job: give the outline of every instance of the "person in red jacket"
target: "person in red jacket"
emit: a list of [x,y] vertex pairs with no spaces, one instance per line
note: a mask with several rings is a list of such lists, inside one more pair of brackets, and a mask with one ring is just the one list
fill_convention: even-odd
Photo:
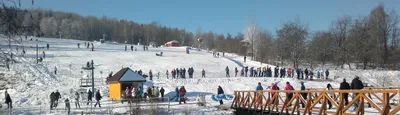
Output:
[[184,97],[186,93],[186,91],[184,87],[185,86],[182,86],[179,91],[180,99],[179,104],[181,104],[182,100],[186,105],[185,97]]
[[[289,82],[286,82],[285,90],[294,90],[293,86],[291,86]],[[287,96],[286,101],[290,101],[291,100],[293,96],[293,92],[288,92],[288,98]],[[291,106],[291,104],[288,105]]]
[[291,76],[292,74],[292,70],[290,68],[288,69],[287,70],[288,77],[293,77]]

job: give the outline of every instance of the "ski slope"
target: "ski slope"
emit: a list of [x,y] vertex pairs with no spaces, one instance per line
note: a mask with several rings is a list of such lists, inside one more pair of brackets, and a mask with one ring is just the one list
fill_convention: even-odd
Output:
[[[149,51],[143,51],[143,47],[139,45],[135,45],[138,51],[130,51],[130,44],[125,52],[125,44],[113,44],[94,42],[95,51],[91,51],[84,46],[84,41],[63,39],[47,38],[33,38],[33,41],[23,40],[22,44],[13,44],[11,51],[7,45],[7,39],[1,37],[0,42],[0,48],[6,52],[12,52],[16,55],[14,59],[18,62],[11,65],[9,71],[4,68],[0,68],[0,73],[4,73],[4,77],[8,80],[6,85],[13,101],[13,105],[18,114],[61,114],[66,111],[52,111],[48,110],[50,93],[58,90],[61,94],[63,101],[67,98],[73,100],[75,92],[80,89],[79,84],[79,79],[87,77],[91,72],[81,69],[89,61],[93,60],[96,69],[94,71],[95,78],[105,79],[111,71],[115,73],[124,67],[129,67],[133,70],[142,70],[145,75],[151,70],[155,76],[160,72],[160,78],[154,77],[153,80],[148,82],[145,88],[151,85],[164,87],[167,96],[171,96],[175,94],[175,87],[185,86],[189,102],[195,102],[195,97],[199,94],[207,94],[206,99],[209,104],[205,107],[199,107],[193,104],[181,105],[176,105],[178,102],[170,102],[176,106],[171,106],[172,111],[176,114],[184,114],[187,110],[194,114],[232,114],[228,111],[217,110],[214,106],[220,104],[211,100],[210,96],[217,93],[217,87],[221,86],[226,94],[233,94],[233,90],[254,90],[260,81],[265,89],[272,83],[279,82],[278,87],[284,88],[285,82],[289,81],[295,89],[300,89],[300,80],[289,78],[270,78],[234,77],[234,69],[236,66],[240,70],[242,66],[256,67],[267,66],[275,66],[252,61],[243,62],[243,57],[232,54],[225,54],[225,57],[214,58],[211,53],[204,51],[197,51],[191,50],[190,54],[186,54],[185,47],[163,47],[155,48],[149,47]],[[336,89],[343,78],[347,78],[349,82],[355,75],[359,75],[363,80],[370,81],[374,80],[369,76],[398,76],[399,72],[395,71],[359,70],[332,70],[330,76],[339,76],[339,78],[332,82],[324,81],[304,81],[307,88],[324,88],[330,82]],[[170,79],[166,79],[166,71],[170,71],[177,68],[189,68],[194,67],[194,79]],[[108,100],[108,87],[105,83],[95,84],[96,89],[100,89],[103,99],[101,100]],[[45,51],[46,56],[42,63],[36,64],[36,43],[39,47],[39,57],[43,56],[41,51]],[[229,66],[231,78],[225,78],[225,68]],[[122,113],[128,111],[117,108],[111,110],[116,113]],[[31,109],[20,109],[23,108],[36,108],[45,109],[37,113]],[[27,53],[23,56],[21,54],[21,46],[24,46]],[[206,72],[206,78],[201,78],[201,71],[204,68]],[[155,54],[163,51],[163,56],[156,56]],[[49,51],[45,47],[47,43],[51,45]],[[230,101],[225,101],[225,106],[230,106]],[[57,74],[54,74],[54,67],[57,67]],[[19,51],[16,51],[15,46],[19,46]],[[0,99],[4,99],[4,95],[0,95]],[[79,42],[81,48],[76,47]],[[104,107],[116,105],[109,105],[105,104]],[[0,93],[4,93],[5,90],[1,90]],[[117,106],[123,106],[121,103]],[[70,104],[74,108],[73,103]],[[79,110],[71,110],[76,112]]]

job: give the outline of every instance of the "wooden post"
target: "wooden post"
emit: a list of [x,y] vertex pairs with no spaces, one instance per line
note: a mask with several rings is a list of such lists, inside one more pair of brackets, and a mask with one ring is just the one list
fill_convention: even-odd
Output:
[[335,115],[342,115],[343,113],[343,111],[342,110],[345,103],[343,95],[343,93],[339,93],[340,95],[339,94],[340,99],[339,108],[338,107]]

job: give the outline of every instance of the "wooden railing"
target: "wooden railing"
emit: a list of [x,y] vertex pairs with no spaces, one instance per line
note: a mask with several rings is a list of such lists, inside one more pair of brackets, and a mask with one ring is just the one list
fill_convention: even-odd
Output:
[[[252,91],[235,91],[234,93],[235,97],[232,103],[231,107],[234,109],[244,109],[258,111],[262,113],[267,112],[283,113],[292,114],[304,115],[309,114],[317,114],[355,115],[359,115],[366,114],[365,106],[372,108],[368,109],[367,113],[386,115],[393,115],[397,113],[400,109],[399,103],[390,103],[390,100],[397,98],[399,98],[395,96],[398,95],[400,90],[396,88],[394,89],[373,89],[367,88],[369,89],[357,90],[336,90],[310,89],[305,91],[295,90],[288,91],[286,90],[274,90]],[[357,102],[359,106],[353,111],[348,109]],[[345,103],[344,96],[347,92],[349,99],[347,104]],[[328,110],[327,106],[330,102],[333,108]],[[294,94],[292,98],[288,98],[290,93]],[[299,105],[304,102],[304,108]],[[302,94],[308,96],[303,98]],[[352,98],[352,94],[354,94],[354,98]]]

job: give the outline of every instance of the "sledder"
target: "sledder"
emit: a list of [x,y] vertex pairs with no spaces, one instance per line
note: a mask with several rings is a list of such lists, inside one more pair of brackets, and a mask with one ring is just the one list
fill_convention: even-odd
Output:
[[163,52],[158,53],[160,54],[156,53],[156,56],[162,56],[163,54]]

